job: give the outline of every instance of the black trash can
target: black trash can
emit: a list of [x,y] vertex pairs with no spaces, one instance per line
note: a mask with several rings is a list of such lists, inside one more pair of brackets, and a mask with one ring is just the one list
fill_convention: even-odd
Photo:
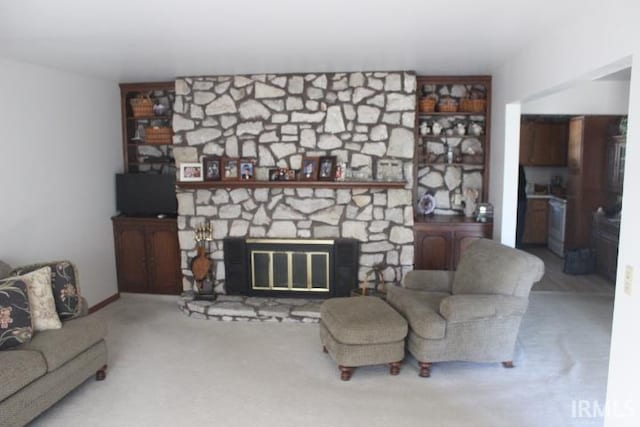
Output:
[[576,275],[583,274],[589,274],[595,272],[595,252],[590,248],[583,248],[565,252],[563,272],[567,274],[572,274]]

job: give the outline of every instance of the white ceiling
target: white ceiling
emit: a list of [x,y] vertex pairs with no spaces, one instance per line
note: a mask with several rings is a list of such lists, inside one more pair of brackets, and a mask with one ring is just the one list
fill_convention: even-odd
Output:
[[526,1],[500,0],[399,0],[385,1],[363,0],[112,0],[2,0],[0,4],[0,56],[119,81],[144,81],[169,79],[182,75],[207,75],[276,72],[296,72],[410,69],[422,74],[488,74],[535,38],[595,4],[598,0],[548,0]]

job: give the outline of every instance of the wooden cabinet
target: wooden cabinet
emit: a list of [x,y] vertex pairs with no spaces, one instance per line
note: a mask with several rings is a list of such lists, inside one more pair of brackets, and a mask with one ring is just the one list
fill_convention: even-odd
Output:
[[608,190],[612,193],[621,194],[623,190],[625,160],[626,148],[626,136],[613,136],[608,145],[608,153],[607,158],[608,162],[607,173],[607,178]]
[[415,269],[424,270],[455,270],[464,251],[473,241],[482,238],[492,238],[492,223],[479,223],[467,218],[457,216],[433,215],[435,216],[421,217],[417,218],[414,227],[415,245],[414,249],[415,257]]
[[596,262],[596,271],[603,276],[615,282],[616,278],[618,253],[619,235],[619,221],[609,221],[603,214],[596,213],[593,217],[593,230],[592,247],[595,252]]
[[145,218],[116,216],[112,218],[113,225],[119,292],[127,292],[164,294],[179,294],[182,290],[182,283],[180,267],[180,255],[177,234],[177,223],[175,218]]
[[527,201],[527,207],[525,219],[525,226],[523,238],[523,243],[530,244],[546,244],[547,242],[549,219],[549,202],[547,198],[529,198]]
[[599,206],[605,206],[608,198],[607,189],[607,147],[611,130],[616,129],[620,116],[583,116],[570,119],[569,128],[568,169],[567,188],[567,209],[565,239],[565,246],[567,250],[589,247],[591,238],[592,216]]
[[[121,98],[122,136],[124,167],[124,173],[175,173],[174,159],[169,147],[172,143],[172,110],[175,97],[175,82],[138,83],[128,83],[120,84]],[[140,99],[148,99],[155,107],[145,112],[135,112],[132,103],[136,103]]]
[[527,166],[567,166],[568,125],[566,121],[546,121],[539,119],[531,119],[524,116],[521,123],[520,144],[520,164]]

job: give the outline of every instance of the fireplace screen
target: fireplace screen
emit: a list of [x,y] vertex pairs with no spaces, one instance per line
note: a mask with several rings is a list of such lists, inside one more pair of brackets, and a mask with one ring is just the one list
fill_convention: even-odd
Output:
[[271,251],[253,250],[251,254],[251,263],[252,285],[253,289],[268,290],[285,290],[329,292],[329,252],[299,252],[275,250]]
[[351,290],[357,287],[359,251],[357,241],[353,239],[262,239],[226,238],[224,242],[225,282],[225,291],[231,295],[270,296],[286,297],[323,298],[348,296]]
[[251,269],[251,287],[255,290],[293,291],[302,292],[330,292],[330,276],[332,241],[297,241],[248,240]]

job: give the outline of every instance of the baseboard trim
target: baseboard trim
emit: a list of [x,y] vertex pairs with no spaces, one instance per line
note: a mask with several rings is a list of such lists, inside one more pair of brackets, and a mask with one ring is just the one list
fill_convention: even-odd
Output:
[[120,294],[119,292],[89,308],[89,312],[90,314],[95,312],[101,309],[120,298]]

